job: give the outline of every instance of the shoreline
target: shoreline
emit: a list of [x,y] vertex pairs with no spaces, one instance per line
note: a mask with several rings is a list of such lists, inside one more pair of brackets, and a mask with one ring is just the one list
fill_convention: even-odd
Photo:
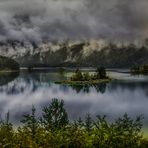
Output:
[[101,80],[102,79],[98,80],[86,81],[70,81],[72,80],[58,81],[54,83],[56,84],[60,84],[73,85],[96,85],[97,84],[108,83],[112,81],[112,79],[103,79]]
[[20,72],[20,70],[0,70],[0,73],[10,73],[15,72],[13,73],[17,72]]

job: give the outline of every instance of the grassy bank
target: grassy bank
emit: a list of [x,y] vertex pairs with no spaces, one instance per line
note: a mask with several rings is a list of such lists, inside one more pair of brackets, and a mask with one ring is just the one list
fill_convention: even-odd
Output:
[[61,84],[74,85],[93,85],[105,83],[108,83],[112,80],[108,78],[109,79],[92,80],[88,81],[74,81],[70,80],[60,81],[54,82],[57,84]]
[[15,73],[21,71],[19,70],[11,70],[8,69],[4,70],[0,70],[0,76],[2,73],[2,75],[6,74],[7,76],[7,73]]

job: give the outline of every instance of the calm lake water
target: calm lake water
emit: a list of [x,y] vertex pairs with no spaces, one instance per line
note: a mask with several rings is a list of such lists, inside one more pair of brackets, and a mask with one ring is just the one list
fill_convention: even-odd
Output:
[[21,118],[22,114],[29,112],[33,103],[37,109],[37,114],[40,115],[42,107],[48,105],[53,98],[63,99],[65,102],[65,106],[69,114],[69,118],[72,120],[78,119],[78,117],[84,117],[88,112],[94,117],[99,114],[100,115],[107,115],[109,120],[113,120],[127,112],[132,117],[139,115],[144,115],[144,129],[148,129],[148,77],[144,76],[132,76],[129,74],[118,70],[116,71],[109,71],[108,74],[112,77],[117,79],[108,84],[102,84],[90,87],[86,86],[73,87],[66,85],[59,85],[54,83],[54,81],[63,80],[68,78],[71,74],[71,72],[66,73],[62,74],[57,72],[34,72],[32,73],[22,72],[18,75],[14,74],[6,75],[0,77],[0,111],[2,118],[9,111],[11,116],[11,120],[14,124],[18,125]]

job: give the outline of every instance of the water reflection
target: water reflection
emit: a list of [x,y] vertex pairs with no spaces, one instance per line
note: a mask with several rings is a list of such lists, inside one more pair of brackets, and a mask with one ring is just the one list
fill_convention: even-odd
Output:
[[19,76],[19,72],[5,72],[7,73],[1,72],[0,75],[0,86],[5,85],[12,81]]
[[107,83],[106,85],[106,83],[102,83],[102,84],[87,85],[69,85],[72,89],[76,91],[76,93],[84,92],[85,93],[90,93],[91,89],[94,88],[95,88],[98,93],[103,93],[101,94],[105,93]]
[[77,87],[76,86],[58,85],[52,82],[60,79],[64,79],[67,77],[66,75],[62,76],[57,73],[36,73],[28,74],[23,72],[14,80],[5,85],[0,86],[0,112],[3,117],[9,109],[11,116],[11,120],[17,124],[22,114],[28,112],[30,109],[32,104],[36,105],[37,110],[37,114],[40,115],[41,113],[41,108],[46,105],[50,103],[51,99],[54,98],[64,99],[67,111],[68,111],[70,119],[74,120],[78,118],[79,116],[84,117],[86,113],[90,113],[94,116],[98,114],[105,114],[112,118],[115,118],[122,115],[126,112],[130,114],[131,116],[135,116],[141,114],[145,115],[145,125],[148,125],[148,113],[147,115],[148,110],[147,106],[148,102],[148,82],[143,82],[135,81],[131,82],[127,81],[114,81],[108,84],[102,84],[91,86],[86,85]]

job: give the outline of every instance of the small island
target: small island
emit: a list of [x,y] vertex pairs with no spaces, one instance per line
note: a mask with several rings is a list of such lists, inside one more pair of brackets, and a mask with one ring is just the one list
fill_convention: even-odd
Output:
[[75,72],[71,77],[70,79],[64,81],[54,82],[57,84],[62,84],[77,85],[94,85],[102,83],[107,83],[111,81],[111,78],[108,77],[106,73],[106,69],[103,67],[99,67],[94,74],[90,75],[88,72],[82,73],[78,68]]
[[148,75],[148,65],[143,65],[141,66],[135,66],[131,68],[131,74],[136,75]]

